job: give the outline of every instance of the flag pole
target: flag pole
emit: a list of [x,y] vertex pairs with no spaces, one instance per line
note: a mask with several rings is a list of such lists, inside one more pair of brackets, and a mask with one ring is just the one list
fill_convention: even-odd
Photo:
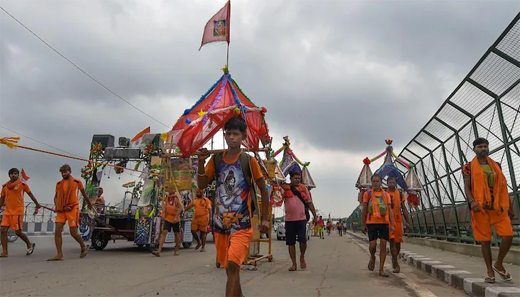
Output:
[[229,69],[229,42],[227,45],[227,53],[226,60],[226,64],[228,67]]
[[229,69],[229,53],[230,35],[230,28],[231,24],[230,20],[231,12],[231,0],[228,0],[228,8],[227,19],[228,25],[227,38],[227,46],[226,63],[226,64]]

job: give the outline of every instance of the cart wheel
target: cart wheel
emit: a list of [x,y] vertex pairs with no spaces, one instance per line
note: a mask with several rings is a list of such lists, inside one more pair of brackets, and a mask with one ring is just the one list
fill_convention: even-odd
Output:
[[104,234],[100,232],[93,232],[91,240],[92,242],[92,246],[93,246],[95,250],[103,250],[107,245],[109,240],[108,237],[104,236]]
[[143,248],[144,246],[144,244],[136,244],[139,248]]
[[268,261],[271,262],[273,261],[273,256],[271,255],[268,256]]

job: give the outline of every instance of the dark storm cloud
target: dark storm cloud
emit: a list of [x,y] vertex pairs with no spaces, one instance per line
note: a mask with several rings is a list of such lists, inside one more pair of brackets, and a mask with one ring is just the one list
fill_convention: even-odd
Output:
[[[255,103],[268,109],[267,119],[280,135],[291,135],[291,139],[311,147],[362,154],[366,151],[378,151],[384,147],[384,138],[393,138],[396,145],[405,144],[429,119],[444,100],[509,23],[520,8],[517,1],[393,1],[233,1],[230,58],[230,72],[244,91]],[[150,2],[128,1],[43,1],[32,2],[3,1],[2,6],[67,57],[119,95],[167,125],[172,125],[184,109],[191,106],[219,77],[225,61],[225,45],[210,44],[198,51],[203,27],[210,16],[223,6],[224,1],[200,1]],[[167,131],[166,127],[151,120],[99,86],[43,44],[0,10],[0,124],[78,155],[87,156],[92,134],[103,133],[130,137],[150,124],[154,132]],[[12,164],[31,164],[31,175],[45,175],[49,167],[59,167],[62,160],[35,157],[35,153],[1,148],[0,171],[7,171]],[[326,185],[315,190],[318,195],[329,196],[338,190],[332,188],[342,168],[329,168],[326,174],[313,162],[316,182]],[[354,180],[359,172],[354,172],[345,176]],[[29,144],[40,147],[37,143],[24,139]],[[48,183],[53,184],[56,178],[53,174]],[[0,135],[12,135],[3,129]]]

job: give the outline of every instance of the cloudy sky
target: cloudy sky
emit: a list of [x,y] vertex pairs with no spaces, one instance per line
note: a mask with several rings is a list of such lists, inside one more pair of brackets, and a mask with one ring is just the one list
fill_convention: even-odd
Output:
[[[354,184],[365,156],[373,157],[385,148],[384,139],[392,138],[397,152],[418,132],[520,10],[520,1],[308,1],[304,0],[270,1],[232,1],[230,60],[230,72],[246,94],[258,105],[268,108],[267,118],[276,148],[282,145],[282,136],[289,135],[296,156],[311,163],[310,169],[317,185],[313,193],[316,207],[325,215],[348,216],[358,203]],[[167,132],[186,108],[190,107],[220,77],[226,54],[226,44],[209,44],[198,51],[204,26],[208,19],[224,5],[225,0],[153,1],[118,0],[114,1],[26,1],[0,0],[1,6],[58,51],[111,90],[155,119],[151,119],[107,91],[44,44],[4,12],[0,12],[0,137],[24,135],[19,144],[52,151],[59,149],[80,157],[87,157],[93,133],[132,137],[148,125],[156,133]],[[70,163],[77,178],[84,163],[20,149],[11,150],[2,145],[0,149],[0,170],[7,182],[7,170],[12,167],[26,168],[33,191],[42,202],[51,202],[55,184],[61,177],[57,169],[65,162]],[[122,183],[136,179],[136,175],[124,174],[120,176],[108,170],[102,182],[107,202],[118,203],[123,195]]]

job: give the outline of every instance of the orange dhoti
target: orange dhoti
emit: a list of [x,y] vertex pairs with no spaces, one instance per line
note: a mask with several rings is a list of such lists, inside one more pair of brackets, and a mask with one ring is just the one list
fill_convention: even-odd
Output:
[[397,243],[402,243],[403,241],[403,225],[402,221],[394,221],[394,232],[390,233],[390,240],[392,240],[392,239]]
[[79,207],[76,206],[69,211],[58,212],[56,218],[56,223],[61,223],[65,224],[68,220],[68,224],[70,228],[74,228],[79,227],[80,223],[80,214]]
[[3,227],[9,227],[13,230],[15,231],[20,230],[23,228],[23,221],[24,215],[22,214],[20,215],[3,215],[1,223],[2,228]]
[[215,232],[214,234],[216,251],[217,255],[217,260],[223,267],[227,268],[228,264],[228,261],[234,262],[240,267],[246,259],[249,251],[250,243],[251,239],[253,235],[253,230],[254,229],[250,228],[242,230],[238,231],[230,235],[223,234]]
[[481,208],[480,212],[471,211],[472,221],[472,225],[474,232],[474,236],[476,241],[483,242],[491,241],[492,237],[492,231],[491,226],[494,226],[496,231],[497,235],[502,236],[513,236],[513,231],[510,219],[507,212],[503,211],[488,210]]
[[202,232],[207,233],[208,231],[209,216],[204,216],[202,217],[194,217],[191,223],[191,231],[195,231],[194,232],[199,230]]

